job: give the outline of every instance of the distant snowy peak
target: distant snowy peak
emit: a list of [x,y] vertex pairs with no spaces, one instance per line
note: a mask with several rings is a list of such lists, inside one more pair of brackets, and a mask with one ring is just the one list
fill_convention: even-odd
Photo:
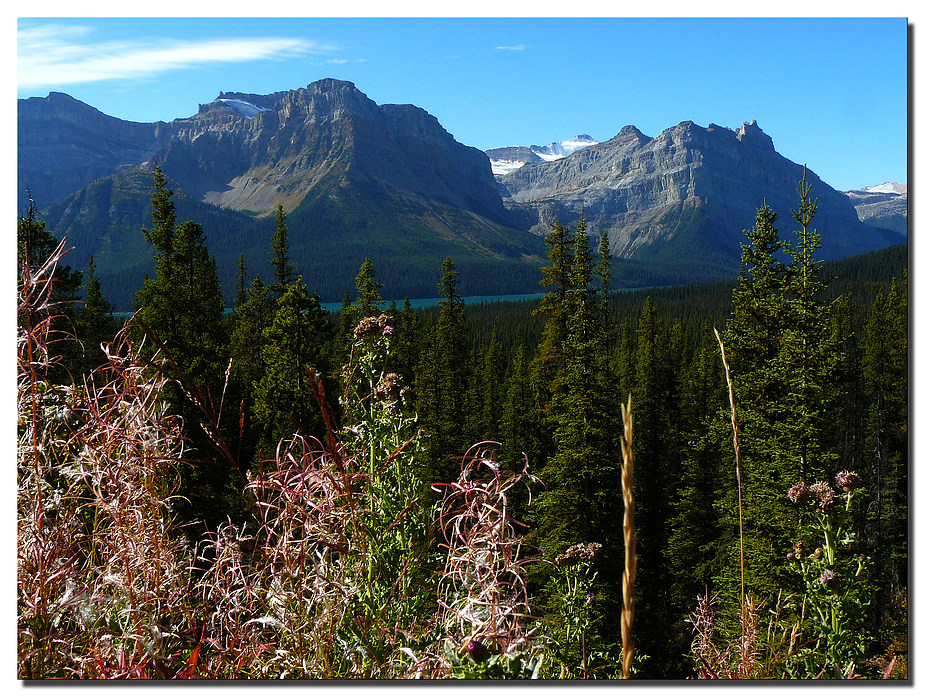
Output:
[[531,150],[544,160],[551,161],[565,157],[582,148],[599,143],[587,134],[583,134],[561,142],[555,142],[545,146],[531,146]]
[[862,188],[860,191],[866,193],[900,194],[907,194],[907,185],[896,183],[898,182],[887,182],[876,186],[870,186]]
[[231,109],[236,113],[247,118],[255,117],[258,113],[269,110],[251,103],[240,99],[224,98],[220,98],[215,100]]
[[529,147],[516,146],[491,149],[486,151],[490,159],[493,174],[498,177],[503,176],[521,167],[528,162],[547,162],[556,160],[566,157],[576,151],[599,143],[588,134],[582,134],[561,142],[554,142],[544,146],[533,145]]

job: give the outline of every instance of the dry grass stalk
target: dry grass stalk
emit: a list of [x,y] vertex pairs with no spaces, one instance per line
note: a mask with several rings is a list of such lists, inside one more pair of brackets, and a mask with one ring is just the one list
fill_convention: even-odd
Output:
[[636,556],[634,525],[634,517],[633,476],[634,464],[632,448],[632,428],[631,395],[626,405],[621,405],[624,433],[621,443],[623,460],[623,466],[621,472],[621,482],[625,509],[623,526],[625,554],[625,567],[622,581],[623,603],[621,614],[621,626],[623,657],[623,678],[629,677],[634,651],[631,635],[635,604],[634,591],[637,561]]
[[738,492],[738,509],[740,544],[740,569],[741,587],[740,604],[744,609],[745,603],[744,562],[744,537],[741,469],[741,453],[739,443],[737,412],[730,369],[724,346],[718,331],[715,327],[714,331],[720,348],[721,356],[725,371],[725,375],[728,388],[731,411],[731,419],[733,434],[733,443],[736,459],[736,473]]

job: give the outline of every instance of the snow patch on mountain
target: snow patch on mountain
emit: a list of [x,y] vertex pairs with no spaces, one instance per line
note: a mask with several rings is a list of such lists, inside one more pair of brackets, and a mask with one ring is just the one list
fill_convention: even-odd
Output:
[[903,194],[907,193],[907,185],[900,184],[896,182],[887,182],[879,185],[864,187],[859,191],[869,193]]
[[[551,143],[545,146],[531,145],[529,151],[544,161],[548,162],[564,158],[576,151],[589,146],[599,144],[596,140],[586,134],[582,134],[564,141]],[[523,160],[491,157],[492,150],[488,151],[492,168],[492,173],[496,176],[503,176],[523,166],[527,162]],[[509,150],[506,148],[499,148],[493,150]]]
[[491,164],[492,174],[496,176],[503,176],[523,166],[525,162],[516,160],[504,159],[494,160],[496,159],[490,159]]
[[238,114],[247,118],[251,118],[264,111],[268,111],[268,109],[258,106],[246,101],[238,99],[220,98],[216,100],[234,111]]

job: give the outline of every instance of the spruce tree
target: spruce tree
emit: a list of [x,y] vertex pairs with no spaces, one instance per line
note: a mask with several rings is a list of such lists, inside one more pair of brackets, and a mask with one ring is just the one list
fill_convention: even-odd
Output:
[[324,423],[312,389],[307,368],[311,367],[322,376],[326,376],[330,367],[325,355],[325,345],[332,333],[332,325],[317,295],[309,293],[299,276],[278,301],[272,323],[263,331],[265,365],[263,374],[256,386],[253,410],[263,429],[263,444],[270,453],[280,438],[299,433],[308,436],[324,436]]
[[290,260],[289,253],[288,230],[285,223],[286,217],[281,205],[278,205],[276,213],[276,226],[271,243],[272,253],[270,263],[273,268],[275,281],[271,288],[277,298],[281,297],[286,291],[295,278],[296,272]]
[[455,481],[459,474],[458,461],[453,459],[462,456],[471,444],[471,427],[468,400],[468,389],[471,370],[470,353],[470,338],[465,304],[457,289],[458,273],[452,259],[448,257],[443,261],[438,289],[441,298],[437,320],[431,334],[430,344],[423,353],[422,361],[417,370],[417,382],[416,387],[418,412],[424,427],[424,442],[428,476],[433,481]]
[[76,323],[77,335],[83,345],[82,373],[86,374],[107,361],[100,344],[114,340],[117,324],[112,313],[112,306],[103,295],[99,279],[96,274],[96,266],[92,254],[88,262],[84,291],[83,304],[78,314]]
[[354,320],[358,320],[368,316],[379,315],[382,299],[381,293],[382,283],[375,280],[375,269],[370,259],[366,258],[362,263],[355,282],[358,295]]

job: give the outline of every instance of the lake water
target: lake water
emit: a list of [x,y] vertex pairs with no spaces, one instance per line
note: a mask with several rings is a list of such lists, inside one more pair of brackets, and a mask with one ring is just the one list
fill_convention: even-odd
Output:
[[[491,295],[463,297],[465,305],[509,301],[526,301],[535,300],[543,297],[546,293],[537,293],[533,294]],[[412,308],[424,308],[436,306],[443,298],[427,298],[409,299]],[[342,306],[342,302],[322,303],[322,307],[332,313],[339,312]],[[114,317],[129,318],[133,313],[127,312],[113,312]],[[398,309],[403,308],[404,298],[395,300]],[[383,309],[387,308],[392,300],[382,302]],[[225,312],[229,313],[233,310],[227,307]]]

